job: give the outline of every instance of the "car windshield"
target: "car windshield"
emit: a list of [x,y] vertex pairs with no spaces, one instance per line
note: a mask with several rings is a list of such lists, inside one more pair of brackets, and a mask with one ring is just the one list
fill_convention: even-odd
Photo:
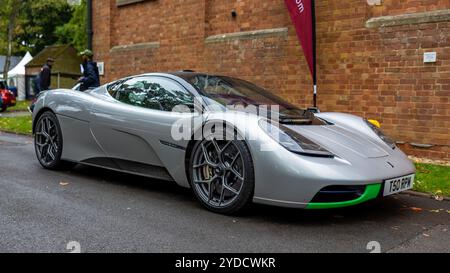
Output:
[[[223,106],[236,109],[239,105],[246,109],[249,106],[256,106],[254,107],[266,106],[270,108],[274,106],[279,106],[279,114],[281,119],[297,119],[297,118],[309,120],[314,119],[311,112],[301,109],[264,89],[244,80],[223,76],[215,76],[199,74],[194,74],[192,75],[186,74],[180,76],[183,78],[194,86],[200,94],[206,98],[206,101],[213,101]],[[271,113],[269,109],[269,116]]]

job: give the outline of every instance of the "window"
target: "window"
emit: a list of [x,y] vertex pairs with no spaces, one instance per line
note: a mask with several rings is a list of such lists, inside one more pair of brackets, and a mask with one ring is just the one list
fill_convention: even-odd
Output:
[[184,109],[189,109],[192,113],[194,110],[194,97],[180,85],[172,80],[160,77],[136,77],[120,82],[114,83],[107,87],[111,95],[116,99],[121,102],[135,106],[156,110],[167,111],[173,111],[175,107],[184,106]]

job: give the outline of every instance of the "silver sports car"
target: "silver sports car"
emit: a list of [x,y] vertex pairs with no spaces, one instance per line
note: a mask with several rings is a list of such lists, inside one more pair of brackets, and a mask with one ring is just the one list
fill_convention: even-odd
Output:
[[252,202],[296,208],[317,209],[346,207],[413,188],[415,168],[402,151],[397,148],[394,141],[382,133],[376,121],[341,113],[317,113],[299,108],[249,82],[235,78],[184,71],[173,73],[155,73],[128,77],[85,92],[64,89],[44,92],[39,95],[33,109],[33,129],[37,159],[44,168],[53,169],[82,164],[175,182],[181,186],[191,188],[196,197],[203,206],[212,211],[227,214],[237,212]]

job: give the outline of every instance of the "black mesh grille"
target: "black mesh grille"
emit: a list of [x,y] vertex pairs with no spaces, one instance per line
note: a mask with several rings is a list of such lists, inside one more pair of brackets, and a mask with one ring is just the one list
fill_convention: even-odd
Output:
[[342,202],[354,200],[359,198],[364,192],[367,186],[329,186],[324,188],[315,196],[311,202],[316,203],[323,203]]

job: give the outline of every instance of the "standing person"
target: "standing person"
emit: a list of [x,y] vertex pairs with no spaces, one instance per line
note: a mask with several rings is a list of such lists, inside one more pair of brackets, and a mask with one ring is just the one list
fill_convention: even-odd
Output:
[[48,58],[45,65],[42,67],[40,72],[38,76],[36,77],[35,82],[35,95],[39,94],[42,91],[44,91],[49,89],[51,84],[51,70],[54,63],[54,59],[52,58]]
[[92,88],[99,87],[100,85],[99,73],[97,63],[92,60],[93,56],[93,54],[91,50],[86,50],[82,52],[78,55],[82,56],[83,61],[82,65],[83,69],[83,77],[80,78],[78,82],[81,83],[80,91],[84,91],[89,89]]

